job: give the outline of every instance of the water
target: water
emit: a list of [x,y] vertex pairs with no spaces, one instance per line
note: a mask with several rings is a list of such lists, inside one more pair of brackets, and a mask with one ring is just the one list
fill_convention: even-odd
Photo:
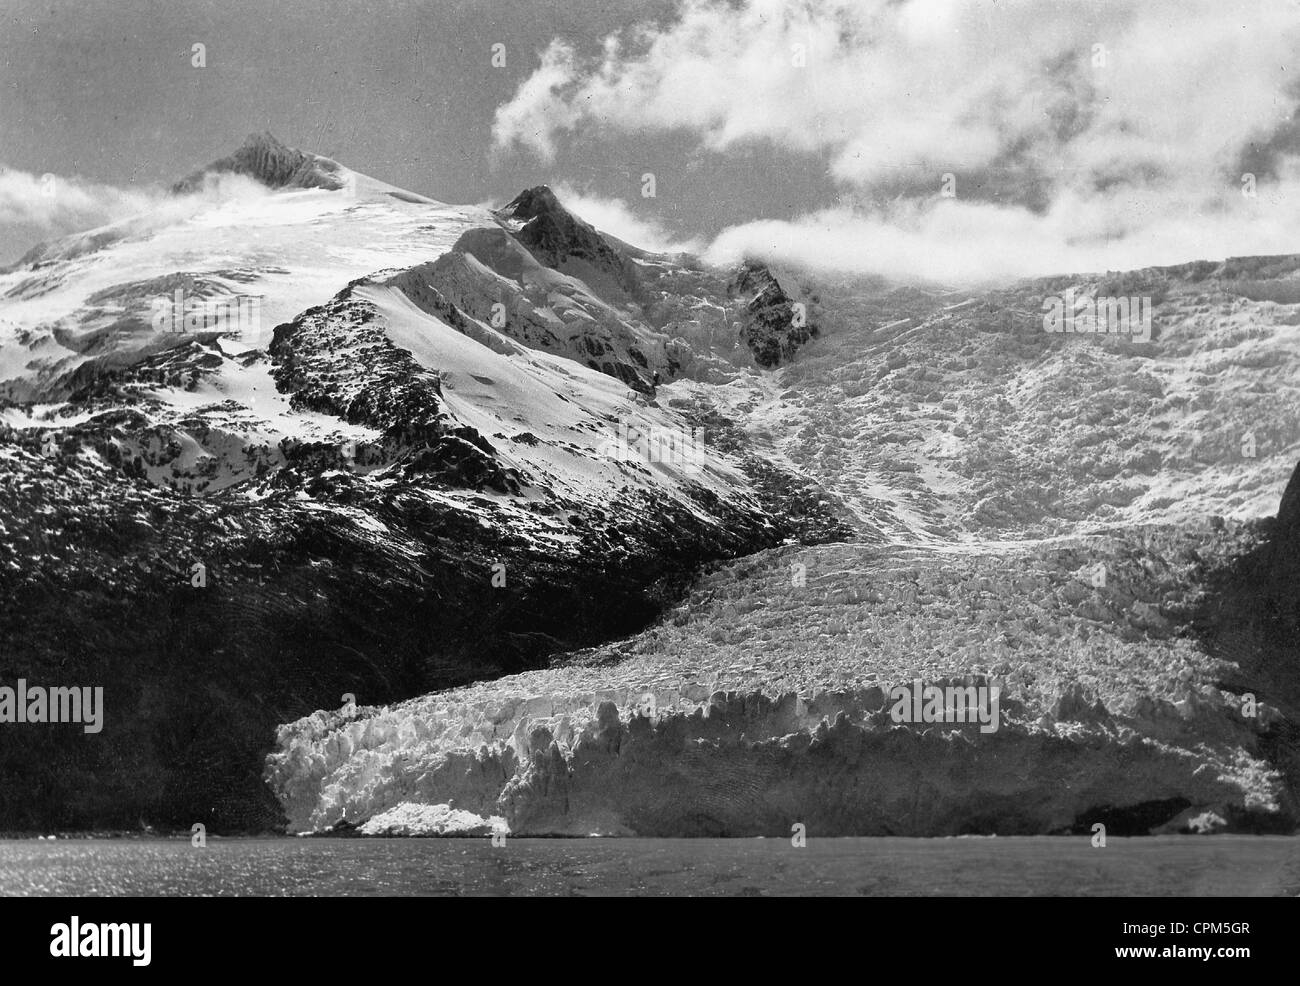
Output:
[[552,840],[511,839],[495,848],[488,840],[209,839],[207,848],[192,848],[188,839],[0,840],[0,893],[11,895],[768,895],[1299,895],[1300,891],[1300,838],[1246,836],[1172,837],[1108,840],[1106,848],[1092,848],[1089,838],[809,839],[807,848],[795,848],[785,839],[703,840],[626,839]]

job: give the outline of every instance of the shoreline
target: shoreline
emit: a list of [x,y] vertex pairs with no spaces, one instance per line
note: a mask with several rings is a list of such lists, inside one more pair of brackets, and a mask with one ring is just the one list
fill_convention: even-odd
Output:
[[[490,841],[490,837],[455,834],[398,835],[394,834],[373,835],[320,833],[290,834],[269,832],[255,835],[225,835],[209,833],[208,839],[227,843],[261,841],[292,843],[324,841],[392,842],[411,841],[437,841],[460,842]],[[536,835],[508,835],[507,842],[557,842],[632,843],[652,841],[691,843],[715,842],[738,843],[749,841],[779,842],[790,840],[783,836],[665,836],[540,834]],[[869,841],[937,843],[959,841],[1011,841],[1042,840],[1059,841],[1089,839],[1087,834],[1058,833],[999,835],[995,833],[930,836],[889,835],[883,836],[834,835],[808,835],[809,843],[827,841],[840,842]],[[1300,840],[1300,829],[1285,833],[1225,831],[1209,833],[1168,832],[1108,836],[1108,841],[1135,842],[1195,842]],[[39,842],[85,843],[90,842],[186,842],[188,836],[156,834],[152,835],[91,833],[59,834],[56,839],[0,833],[0,845]]]

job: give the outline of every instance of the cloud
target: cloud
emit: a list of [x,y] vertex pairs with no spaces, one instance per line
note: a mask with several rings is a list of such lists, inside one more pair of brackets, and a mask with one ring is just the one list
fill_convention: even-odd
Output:
[[[780,0],[686,0],[670,22],[633,28],[605,39],[599,51],[585,55],[557,39],[542,56],[541,66],[497,112],[492,133],[498,154],[516,148],[552,161],[564,143],[622,134],[693,133],[700,148],[720,154],[751,144],[823,157],[832,179],[856,204],[835,204],[786,224],[755,223],[722,233],[714,253],[763,240],[809,244],[819,234],[837,242],[826,261],[838,265],[887,246],[928,269],[1037,269],[1045,262],[1147,262],[1213,246],[1219,254],[1271,243],[1295,251],[1300,237],[1274,239],[1297,215],[1293,163],[1300,152],[1300,90],[1290,73],[1300,41],[1300,13],[1295,5],[1264,0],[1112,0],[1086,7],[1062,0],[815,0],[796,5]],[[1254,214],[1249,203],[1224,201],[1253,167],[1261,184]],[[982,263],[960,257],[959,232],[993,254]],[[957,201],[936,196],[945,173],[956,177]],[[1284,221],[1261,208],[1264,200],[1284,212]]]
[[570,186],[561,184],[554,189],[556,194],[568,209],[601,231],[609,234],[631,245],[655,252],[668,253],[684,252],[698,255],[706,245],[699,239],[684,240],[675,237],[660,222],[638,216],[626,202],[620,199],[580,193]]
[[555,137],[558,132],[573,130],[581,115],[580,110],[570,105],[562,93],[571,86],[576,74],[573,49],[558,39],[551,43],[542,56],[540,67],[521,84],[512,100],[497,109],[492,129],[493,147],[498,150],[514,145],[524,146],[545,162],[553,161],[555,156]]
[[1300,201],[1300,174],[1290,174],[1283,184],[1259,187],[1255,198],[1247,198],[1234,188],[1223,189],[1217,197],[1197,195],[1183,201],[1181,211],[1173,198],[1162,201],[1156,213],[1142,194],[1123,188],[1102,196],[1061,195],[1043,214],[1023,207],[963,200],[901,201],[884,208],[863,209],[847,202],[788,221],[755,221],[724,230],[705,252],[706,259],[722,265],[753,257],[838,273],[878,274],[905,281],[930,281],[960,286],[1027,276],[1128,269],[1242,255],[1294,253],[1300,246],[1295,202]]
[[270,194],[270,190],[245,176],[232,174],[209,174],[196,192],[178,197],[161,188],[124,188],[51,174],[37,175],[0,165],[0,248],[16,256],[31,244],[132,219],[146,226],[160,226],[180,220],[216,203]]
[[0,223],[33,227],[55,233],[63,233],[90,228],[148,210],[155,200],[155,196],[148,193],[51,175],[41,176],[0,166]]

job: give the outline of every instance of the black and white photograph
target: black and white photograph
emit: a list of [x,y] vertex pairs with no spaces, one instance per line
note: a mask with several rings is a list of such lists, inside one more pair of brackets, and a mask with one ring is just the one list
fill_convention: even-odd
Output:
[[1300,3],[1278,0],[0,0],[0,896],[66,899],[30,954],[149,966],[149,926],[97,924],[90,898],[725,896],[1116,898],[1094,935],[1112,969],[1146,956],[1249,969],[1251,932],[1222,899],[1185,926],[1138,899],[1300,897]]

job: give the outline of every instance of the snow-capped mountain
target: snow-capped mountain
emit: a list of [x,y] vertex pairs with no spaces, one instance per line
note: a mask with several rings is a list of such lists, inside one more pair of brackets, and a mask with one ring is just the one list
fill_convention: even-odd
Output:
[[[492,217],[482,209],[449,207],[364,177],[322,158],[295,165],[296,179],[283,170],[302,156],[264,135],[251,138],[239,151],[180,184],[182,191],[150,213],[35,248],[0,278],[0,395],[20,402],[66,399],[82,381],[183,344],[221,339],[223,352],[265,349],[274,326],[331,296],[351,279],[377,270],[410,266],[442,253],[468,228],[493,225]],[[156,302],[169,301],[179,289],[186,302],[211,303],[185,326],[183,319],[159,319]],[[235,316],[216,323],[220,303],[235,302]],[[337,190],[319,186],[327,173],[342,183]],[[250,317],[256,302],[256,316],[240,320],[237,305],[242,298]]]

